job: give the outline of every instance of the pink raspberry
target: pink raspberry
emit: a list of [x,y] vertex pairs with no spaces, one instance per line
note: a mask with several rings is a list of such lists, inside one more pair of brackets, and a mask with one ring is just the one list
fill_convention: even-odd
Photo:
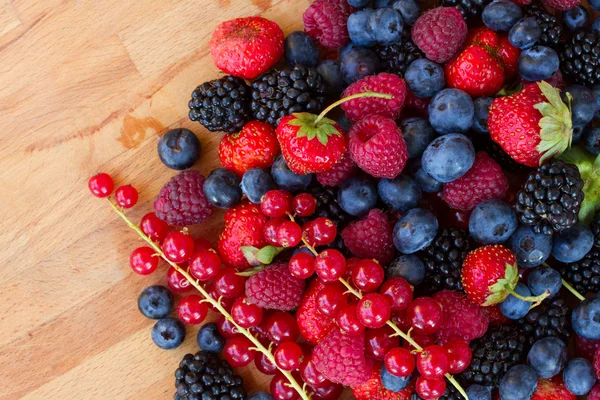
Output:
[[347,43],[349,39],[347,28],[347,21],[348,17],[353,11],[352,7],[348,5],[347,0],[317,0],[306,9],[303,15],[303,19],[305,30],[311,37],[319,42],[324,47],[330,49],[336,49],[341,47]]
[[598,348],[600,348],[600,340],[592,340],[586,339],[578,335],[575,335],[575,347],[577,356],[585,358],[593,362],[593,358]]
[[182,226],[198,224],[208,218],[212,213],[212,208],[205,196],[203,192],[203,185],[206,178],[197,170],[188,169],[181,172],[173,177],[161,190],[154,203],[154,209],[157,217],[163,220],[172,226]]
[[557,10],[564,11],[566,11],[576,7],[580,5],[581,1],[582,0],[542,0],[542,3],[547,7],[553,8]]
[[596,349],[593,359],[593,367],[595,371],[597,379],[600,379],[600,349]]
[[488,327],[488,318],[484,308],[474,303],[464,294],[448,290],[443,290],[433,295],[434,299],[439,302],[443,309],[444,317],[441,330],[437,334],[438,342],[444,343],[450,340],[458,340],[471,341],[484,335]]
[[305,281],[292,276],[286,263],[283,263],[270,266],[252,276],[246,281],[245,288],[246,297],[254,304],[266,309],[272,309],[286,311],[296,308],[300,303],[305,285]]
[[465,211],[471,210],[481,202],[492,199],[504,199],[509,188],[508,181],[501,168],[497,163],[484,152],[477,152],[474,163],[470,170],[463,176],[451,182],[444,184],[443,193],[444,199],[452,208]]
[[513,0],[513,2],[521,6],[527,5],[531,3],[533,1],[531,0]]
[[345,180],[354,174],[358,169],[357,165],[352,159],[348,153],[346,152],[338,162],[330,169],[326,171],[322,172],[316,174],[317,179],[322,185],[329,186],[338,186]]
[[395,74],[386,73],[382,73],[372,76],[368,76],[350,85],[343,93],[343,97],[347,97],[353,95],[369,91],[394,95],[392,99],[386,99],[374,97],[359,98],[351,100],[342,104],[341,107],[346,113],[351,122],[356,122],[367,116],[374,115],[379,115],[394,119],[398,118],[403,107],[407,92],[407,88],[404,80]]
[[433,61],[440,63],[444,63],[451,59],[462,47],[467,36],[467,26],[460,12],[455,7],[439,7],[430,10],[422,14],[417,20],[413,26],[411,32],[411,36],[414,43],[425,53],[426,57]]
[[392,179],[401,173],[407,161],[408,157],[406,145],[400,129],[392,119],[376,115],[371,115],[354,124],[349,133],[349,143],[348,147],[351,156],[354,161],[362,170],[375,177]]
[[588,395],[587,399],[590,400],[600,400],[600,383],[596,383],[592,388]]
[[394,248],[392,236],[393,227],[384,213],[378,209],[373,209],[362,219],[351,223],[342,231],[341,235],[347,248],[357,257],[368,259],[376,259],[380,264],[385,265],[391,261],[394,255]]
[[[416,116],[420,116],[428,120],[428,106],[430,102],[431,98],[420,98],[415,95],[408,89],[405,101],[405,110],[408,108],[412,112],[416,112],[417,114]],[[415,116],[414,113],[409,116]]]
[[498,326],[506,324],[510,321],[500,310],[498,304],[493,306],[489,306],[484,308],[489,322],[489,326]]

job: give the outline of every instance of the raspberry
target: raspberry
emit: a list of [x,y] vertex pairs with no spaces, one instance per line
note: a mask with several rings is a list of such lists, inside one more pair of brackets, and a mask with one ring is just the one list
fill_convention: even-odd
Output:
[[594,356],[596,352],[600,347],[600,340],[592,340],[586,339],[578,335],[575,335],[575,347],[577,356],[586,358],[592,361]]
[[578,6],[581,2],[581,0],[542,0],[542,3],[547,7],[553,8],[557,10],[564,11],[566,11]]
[[483,309],[486,313],[488,318],[489,326],[498,326],[503,325],[509,322],[508,318],[502,314],[498,305],[486,307]]
[[438,337],[438,343],[444,343],[450,340],[459,340],[470,341],[484,335],[488,327],[488,318],[484,309],[471,301],[465,294],[447,290],[443,290],[433,295],[433,298],[442,306],[444,317],[441,330],[437,333]]
[[600,383],[596,383],[592,388],[588,395],[588,400],[600,400]]
[[161,190],[154,203],[154,209],[157,217],[172,226],[183,226],[196,224],[201,222],[208,218],[212,212],[212,208],[205,196],[203,192],[203,186],[205,178],[198,170],[185,170],[174,176]]
[[322,172],[316,174],[317,179],[322,185],[327,186],[338,186],[345,180],[351,176],[356,172],[358,168],[356,164],[352,159],[347,151],[342,157],[333,167],[326,171]]
[[246,282],[246,288],[245,293],[250,302],[257,305],[262,308],[288,311],[297,307],[300,303],[305,284],[304,280],[293,277],[289,271],[288,265],[284,263],[272,265],[250,277]]
[[372,115],[379,115],[394,119],[398,118],[403,107],[407,92],[407,88],[404,80],[397,75],[384,72],[373,76],[368,76],[350,85],[344,92],[342,97],[346,97],[360,93],[370,91],[380,93],[385,93],[393,95],[392,99],[386,99],[374,97],[359,98],[348,101],[342,104],[341,107],[345,112],[350,121],[354,123],[367,116]]
[[368,259],[376,259],[381,265],[385,265],[391,261],[394,255],[394,248],[392,236],[392,232],[393,228],[386,215],[380,209],[372,209],[364,219],[353,222],[344,229],[341,234],[346,246],[356,257]]
[[313,348],[312,360],[317,370],[332,382],[350,386],[360,385],[369,379],[372,371],[372,365],[368,364],[365,355],[364,333],[354,336],[350,336],[342,334],[339,329],[332,329],[328,335]]
[[392,119],[380,116],[374,115],[365,118],[361,120],[353,126],[349,133],[349,151],[352,158],[362,170],[375,177],[393,179],[402,171],[408,158],[406,144],[399,128]]
[[330,49],[336,49],[341,47],[347,43],[349,39],[347,28],[347,21],[348,17],[352,11],[352,7],[349,6],[346,0],[317,0],[307,8],[303,15],[303,19],[305,30],[311,37],[319,42],[324,47]]
[[509,188],[508,181],[501,168],[486,152],[478,152],[473,165],[469,171],[463,176],[451,182],[445,184],[443,190],[444,199],[452,208],[465,211],[471,210],[478,204],[484,201],[492,199],[500,199],[504,198]]
[[453,7],[438,7],[423,13],[416,21],[412,28],[411,35],[413,42],[425,53],[426,57],[433,61],[440,63],[444,63],[451,59],[462,47],[467,35],[467,26],[459,10]]
[[317,308],[317,296],[325,286],[320,280],[315,278],[303,295],[300,305],[296,313],[296,318],[300,332],[303,338],[312,344],[316,344],[322,340],[335,325],[335,320],[320,313]]
[[597,378],[600,379],[600,349],[596,349],[593,359],[593,367]]
[[419,116],[423,117],[428,120],[428,106],[430,102],[430,98],[420,98],[415,95],[409,90],[407,90],[407,96],[406,94],[405,104],[406,108],[410,108],[410,111],[416,112]]

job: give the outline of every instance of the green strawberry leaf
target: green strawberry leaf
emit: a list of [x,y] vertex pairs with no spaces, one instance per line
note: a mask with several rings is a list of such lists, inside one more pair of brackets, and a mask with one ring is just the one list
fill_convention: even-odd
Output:
[[539,103],[533,106],[543,115],[539,122],[541,140],[535,149],[541,154],[540,165],[548,159],[557,156],[561,154],[571,147],[572,135],[572,121],[570,103],[570,94],[567,95],[569,106],[563,102],[560,96],[560,91],[544,81],[536,83],[548,101]]
[[240,249],[248,262],[251,266],[260,266],[261,262],[256,258],[256,254],[258,253],[259,249],[253,246],[241,246]]
[[326,145],[328,141],[328,137],[334,135],[341,135],[341,132],[335,127],[336,122],[328,118],[324,117],[317,122],[317,116],[310,113],[293,113],[294,118],[287,122],[292,126],[296,126],[300,128],[296,133],[296,137],[305,137],[309,140],[318,139],[321,144]]
[[516,263],[512,265],[506,262],[505,273],[504,277],[498,280],[495,284],[491,285],[488,289],[490,293],[486,298],[486,300],[483,306],[491,306],[500,303],[508,297],[509,293],[507,290],[509,287],[512,291],[516,285],[518,281],[518,269]]
[[287,122],[292,126],[313,125],[316,120],[317,116],[317,115],[310,113],[302,112],[304,113],[294,113],[292,114],[295,118]]
[[284,250],[284,247],[276,247],[268,245],[260,249],[256,254],[256,259],[261,263],[265,265],[271,264],[271,263],[276,256]]
[[583,190],[584,194],[584,198],[579,213],[579,220],[585,224],[589,224],[594,215],[600,208],[600,155],[595,158],[584,149],[576,146],[559,157],[561,159],[567,163],[577,166],[584,184]]

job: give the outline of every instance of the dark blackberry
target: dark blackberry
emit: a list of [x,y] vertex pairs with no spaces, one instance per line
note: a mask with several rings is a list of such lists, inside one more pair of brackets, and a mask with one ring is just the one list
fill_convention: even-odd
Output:
[[383,71],[403,77],[408,66],[417,59],[425,57],[423,53],[412,41],[410,37],[410,30],[406,29],[403,33],[402,39],[398,42],[390,45],[380,45],[375,47],[374,50],[380,60]]
[[477,151],[484,151],[493,159],[505,170],[515,172],[531,171],[531,168],[517,162],[506,153],[499,144],[492,140],[490,136],[486,134],[477,134],[472,137],[474,145]]
[[590,87],[600,82],[600,39],[594,32],[579,31],[572,36],[567,42],[562,45],[559,54],[560,64],[560,68],[565,76],[580,84]]
[[538,340],[546,337],[553,336],[557,337],[567,342],[570,335],[569,314],[569,309],[564,300],[560,298],[553,299],[544,301],[543,303],[529,311],[525,317],[518,320],[517,324],[521,330],[527,337],[527,346],[530,346]]
[[275,70],[265,73],[252,83],[252,95],[251,110],[255,118],[261,121],[267,121],[275,127],[281,117],[298,112],[307,112],[318,113],[323,109],[325,98],[325,86],[321,75],[313,68],[297,65],[293,67],[286,67],[279,71]]
[[537,44],[554,48],[558,47],[563,29],[561,18],[548,12],[541,4],[534,3],[524,7],[524,17],[534,17],[536,20],[542,31],[542,37],[535,43]]
[[483,10],[485,6],[491,2],[491,0],[441,0],[441,5],[448,7],[456,7],[460,11],[464,19],[472,20],[480,18]]
[[225,76],[219,79],[203,83],[193,91],[191,100],[189,102],[189,118],[193,121],[197,121],[210,131],[222,131],[231,133],[240,131],[245,124],[250,120],[250,108],[251,92],[250,88],[243,79],[231,76]]
[[174,396],[174,400],[206,400],[210,399],[219,400],[246,399],[246,393],[243,387],[243,382],[242,378],[234,373],[231,367],[225,360],[221,360],[217,355],[206,351],[199,351],[195,355],[189,354],[185,355],[179,365],[179,368],[175,371],[176,385],[177,390]]
[[600,250],[594,248],[582,259],[574,263],[566,264],[561,264],[558,270],[565,281],[569,283],[579,292],[583,294],[589,292],[598,293],[600,290]]
[[594,246],[596,247],[600,247],[600,211],[598,211],[595,215],[592,221],[591,220],[590,228],[594,236]]
[[472,360],[468,368],[459,375],[462,381],[469,385],[475,383],[486,386],[492,386],[497,387],[499,382],[506,372],[511,367],[522,362],[526,355],[526,349],[527,337],[518,327],[510,325],[503,325],[495,327],[491,327],[483,337],[473,340],[470,344],[472,352]]
[[521,222],[527,225],[532,225],[535,232],[540,233],[550,234],[554,231],[559,231],[573,226],[578,220],[578,215],[584,195],[582,190],[584,183],[576,166],[569,164],[557,159],[553,159],[529,174],[527,180],[517,195],[516,211]]

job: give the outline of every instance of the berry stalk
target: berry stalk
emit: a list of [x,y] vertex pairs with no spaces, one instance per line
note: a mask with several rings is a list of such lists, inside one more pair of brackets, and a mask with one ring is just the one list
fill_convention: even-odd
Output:
[[520,300],[532,303],[530,309],[532,309],[540,305],[542,301],[550,295],[550,291],[548,290],[542,294],[538,296],[523,296],[519,294],[513,289],[507,286],[506,288],[509,293]]
[[324,109],[317,117],[314,123],[315,127],[321,119],[324,118],[327,113],[339,105],[351,100],[359,98],[372,97],[382,98],[387,99],[392,99],[394,95],[384,93],[372,92],[364,92],[355,94],[341,99],[333,103]]
[[586,298],[582,295],[575,289],[566,281],[563,278],[562,281],[562,285],[576,297],[581,301],[584,301],[585,299]]

